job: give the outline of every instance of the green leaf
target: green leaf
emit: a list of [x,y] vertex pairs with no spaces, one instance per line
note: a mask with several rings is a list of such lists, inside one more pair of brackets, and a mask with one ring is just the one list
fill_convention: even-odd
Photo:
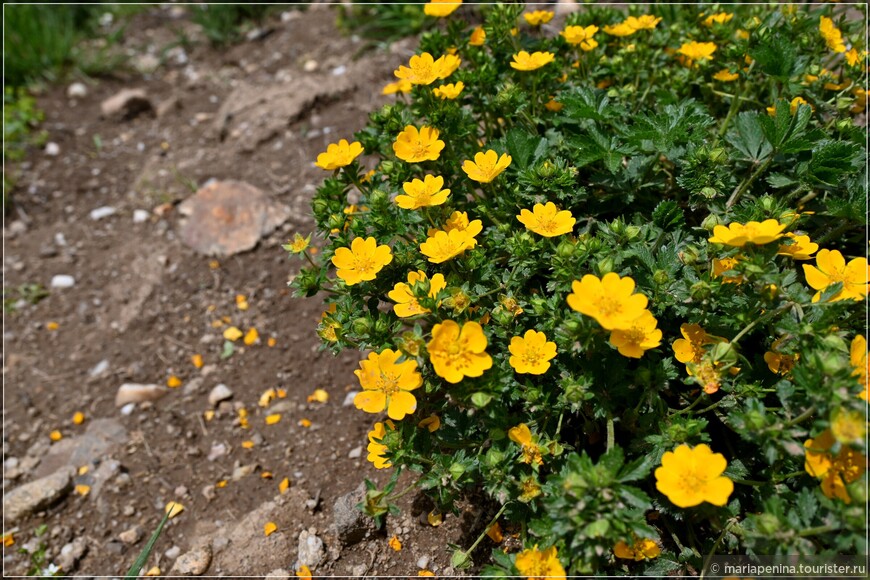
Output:
[[489,404],[493,397],[491,394],[483,392],[476,392],[471,395],[471,400],[474,405],[478,408],[482,408]]
[[597,121],[604,121],[610,119],[615,111],[611,111],[610,101],[605,92],[595,90],[585,87],[578,87],[571,91],[560,95],[559,102],[563,104],[562,115],[571,120],[591,119]]
[[519,169],[525,169],[540,157],[546,153],[546,139],[529,133],[522,129],[518,128],[514,128],[509,131],[503,140],[507,151],[512,156],[512,162],[516,164]]
[[654,464],[653,456],[646,454],[636,460],[624,466],[620,471],[617,479],[622,483],[639,480],[648,476]]
[[759,118],[760,114],[754,111],[747,111],[739,114],[735,120],[733,128],[727,133],[726,140],[740,152],[744,155],[744,160],[756,163],[765,159],[773,152],[772,144],[767,140]]
[[798,73],[798,65],[797,52],[795,47],[788,38],[780,34],[773,34],[764,39],[758,46],[750,51],[750,55],[756,62],[759,69],[766,74],[784,80]]
[[124,578],[136,578],[139,576],[139,572],[144,566],[162,532],[163,528],[169,517],[169,511],[166,511],[157,528],[131,567],[126,574]]
[[852,170],[852,158],[855,152],[855,146],[851,143],[843,141],[827,141],[813,151],[812,157],[807,167],[808,178],[812,181],[832,186],[836,184],[847,174]]
[[795,185],[799,182],[786,175],[779,173],[771,173],[766,179],[769,185],[774,188],[779,189]]
[[234,353],[235,348],[234,343],[228,340],[225,340],[220,357],[222,359],[226,359],[232,356]]
[[679,228],[683,224],[685,219],[683,211],[675,201],[667,200],[659,203],[654,210],[652,214],[652,220],[655,225],[666,232]]

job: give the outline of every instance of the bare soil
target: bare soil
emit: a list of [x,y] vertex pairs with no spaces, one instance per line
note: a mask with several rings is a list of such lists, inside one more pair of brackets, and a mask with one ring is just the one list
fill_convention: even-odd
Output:
[[[86,97],[70,99],[64,85],[49,89],[38,98],[49,140],[60,146],[58,156],[34,149],[20,166],[12,211],[4,220],[4,286],[8,294],[27,284],[42,284],[51,294],[33,305],[22,299],[4,319],[4,494],[68,465],[89,468],[73,482],[91,486],[86,496],[71,490],[53,505],[4,527],[14,531],[15,545],[4,548],[4,574],[27,574],[32,559],[18,549],[46,550],[46,564],[61,561],[63,546],[84,541],[85,553],[63,571],[83,575],[124,575],[157,525],[169,500],[183,503],[185,511],[170,521],[147,564],[169,574],[177,555],[207,544],[214,554],[205,575],[265,575],[278,568],[294,576],[299,533],[311,529],[325,544],[326,558],[312,570],[317,575],[417,575],[421,556],[437,574],[453,574],[447,542],[469,545],[486,521],[481,507],[469,505],[436,528],[426,523],[426,501],[412,493],[401,499],[402,515],[388,518],[385,528],[348,547],[331,533],[334,502],[368,478],[383,484],[390,475],[366,461],[366,434],[376,418],[343,404],[347,393],[359,387],[352,372],[363,355],[353,352],[337,358],[322,349],[314,330],[323,309],[320,299],[295,299],[286,285],[300,266],[279,247],[293,234],[313,231],[308,202],[325,173],[312,164],[320,151],[364,126],[368,113],[388,101],[379,91],[413,49],[413,39],[353,59],[363,43],[338,33],[333,9],[318,5],[265,22],[259,37],[223,50],[210,47],[184,8],[166,6],[136,16],[121,47],[135,55],[152,54],[162,61],[155,71],[89,81]],[[244,181],[291,207],[290,219],[250,251],[214,261],[180,243],[178,204],[212,179]],[[102,119],[99,103],[126,88],[143,88],[156,111],[124,120]],[[173,374],[183,382],[159,400],[139,404],[126,416],[114,404],[121,383],[165,384]],[[222,359],[224,328],[257,328],[261,340]],[[208,394],[220,382],[234,394],[207,421]],[[267,388],[285,388],[287,396],[262,409],[257,401]],[[73,275],[76,285],[62,290],[49,288],[53,275]],[[94,221],[89,212],[104,205],[116,209],[113,215]],[[307,401],[317,387],[330,393],[326,404]],[[240,426],[238,410],[247,409],[250,428]],[[280,411],[280,423],[265,425],[265,415]],[[129,544],[131,534],[121,535],[139,526],[143,537]],[[148,220],[134,224],[135,210],[147,210]],[[270,520],[279,528],[267,538],[262,527]],[[286,476],[292,485],[281,495],[277,484]],[[247,297],[248,310],[237,308],[236,295]],[[200,353],[206,365],[198,370],[190,360]],[[403,543],[398,552],[387,545],[394,535]],[[71,422],[75,412],[85,413],[83,425]],[[48,435],[56,429],[64,436],[55,443]]]

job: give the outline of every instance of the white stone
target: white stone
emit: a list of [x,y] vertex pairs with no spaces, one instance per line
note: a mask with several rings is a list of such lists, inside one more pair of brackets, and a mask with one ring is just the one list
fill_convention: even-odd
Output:
[[319,65],[317,61],[312,59],[309,59],[304,63],[303,68],[306,72],[312,72],[316,71]]
[[138,209],[133,212],[133,222],[139,224],[137,223],[142,223],[146,222],[149,218],[150,214],[147,210]]
[[57,156],[60,152],[60,148],[58,144],[54,142],[48,142],[45,147],[45,151],[46,155],[51,156]]
[[135,403],[128,403],[128,404],[122,407],[120,411],[122,415],[127,416],[131,415],[135,408]]
[[89,376],[96,377],[104,373],[109,367],[109,362],[107,359],[103,359],[94,366],[89,372]]
[[332,70],[331,73],[334,76],[340,76],[344,75],[347,71],[347,67],[344,65],[339,65]]
[[70,85],[67,90],[67,94],[68,98],[82,98],[88,95],[88,87],[83,83],[79,82],[75,82]]
[[108,206],[102,206],[91,211],[89,214],[90,219],[97,221],[115,214],[117,211],[114,207]]
[[348,454],[348,458],[353,459],[355,459],[361,457],[362,453],[362,446],[360,446],[353,448]]
[[53,276],[50,284],[51,288],[64,289],[73,287],[75,284],[75,280],[73,276],[67,275],[56,275]]
[[218,405],[222,401],[232,398],[233,393],[226,385],[221,383],[214,387],[209,394],[208,399],[209,402],[213,407]]

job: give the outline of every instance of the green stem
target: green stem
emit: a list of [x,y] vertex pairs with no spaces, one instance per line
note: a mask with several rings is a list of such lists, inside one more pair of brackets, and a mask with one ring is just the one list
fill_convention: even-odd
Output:
[[611,414],[608,413],[606,429],[607,429],[607,444],[606,451],[609,452],[614,447],[615,443],[615,437],[614,420]]
[[749,188],[756,179],[764,172],[765,172],[772,162],[776,152],[772,151],[766,161],[746,180],[738,186],[726,203],[726,209],[730,209]]
[[728,531],[729,531],[733,525],[737,523],[736,519],[731,519],[719,535],[714,543],[705,560],[700,576],[703,580],[705,572],[706,571],[711,559]]
[[669,414],[670,416],[674,416],[687,413],[699,404],[706,394],[702,392],[694,402],[690,406],[678,411],[673,411],[675,412]]
[[830,532],[836,531],[840,528],[838,526],[827,525],[823,526],[819,526],[814,528],[808,528],[797,533],[799,537],[806,537],[820,534]]
[[734,345],[753,328],[762,322],[766,322],[770,319],[797,305],[793,302],[788,302],[786,304],[755,319],[751,322],[730,341],[732,345]]
[[816,408],[814,404],[798,416],[784,424],[782,428],[787,428],[795,425],[805,420],[811,416],[816,413]]
[[403,490],[402,491],[390,496],[387,498],[390,502],[398,499],[402,497],[417,487],[421,482],[422,478],[415,481]]
[[484,530],[484,531],[468,549],[463,552],[464,558],[466,559],[470,559],[470,555],[475,549],[486,535],[488,530],[496,523],[499,518],[503,514],[510,502],[510,501],[503,505]]
[[829,240],[838,238],[841,234],[853,227],[853,223],[848,220],[844,220],[841,224],[820,238],[817,242],[821,245],[827,243]]

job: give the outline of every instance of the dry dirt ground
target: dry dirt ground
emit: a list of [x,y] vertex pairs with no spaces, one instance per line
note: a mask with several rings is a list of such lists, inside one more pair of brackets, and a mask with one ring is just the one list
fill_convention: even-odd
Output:
[[[316,6],[269,19],[256,37],[222,51],[210,47],[182,7],[160,7],[135,17],[123,46],[142,72],[87,82],[87,95],[69,98],[66,86],[48,89],[38,100],[48,137],[60,151],[34,150],[20,166],[13,213],[4,219],[4,287],[13,297],[24,284],[40,284],[51,294],[34,304],[20,299],[4,319],[4,524],[16,543],[4,548],[4,575],[28,574],[32,557],[18,550],[45,551],[45,561],[77,575],[124,575],[156,527],[167,501],[179,501],[186,509],[169,523],[144,569],[229,576],[293,573],[298,560],[311,562],[314,575],[415,575],[424,566],[440,575],[453,575],[447,542],[469,545],[488,515],[469,505],[435,529],[426,523],[426,501],[412,493],[401,499],[402,515],[389,518],[383,530],[370,531],[340,499],[368,477],[383,484],[390,474],[376,471],[366,460],[366,435],[374,419],[344,403],[347,393],[358,387],[352,372],[362,355],[353,352],[337,358],[322,350],[314,329],[324,307],[319,299],[294,299],[286,285],[299,266],[279,247],[294,233],[314,230],[307,203],[324,174],[312,162],[327,145],[363,127],[368,113],[388,101],[379,91],[414,48],[413,39],[352,59],[363,44],[336,31],[333,8]],[[180,241],[180,203],[212,179],[247,181],[289,208],[289,218],[252,250],[216,260],[195,252]],[[153,109],[123,120],[101,117],[101,101],[128,88],[143,89]],[[121,409],[114,404],[122,383],[165,385],[173,374],[182,382],[159,399]],[[223,331],[228,325],[259,330],[260,341],[222,359]],[[213,407],[208,396],[217,384],[227,385],[233,397]],[[257,405],[261,393],[273,387],[287,390],[266,409]],[[73,287],[50,288],[56,275],[73,276]],[[317,387],[330,393],[326,404],[306,401]],[[115,212],[97,220],[91,211],[105,206]],[[266,414],[281,413],[280,423],[265,425]],[[339,538],[339,533],[366,535],[360,542]],[[247,409],[249,428],[240,426],[239,409]],[[387,545],[394,535],[403,543],[398,552]],[[249,308],[240,310],[235,296],[245,295]],[[279,494],[279,481],[289,477],[290,489]],[[205,366],[197,369],[190,360],[201,353]],[[274,521],[278,530],[266,537],[265,523]],[[71,421],[77,411],[86,417],[81,425]],[[57,442],[49,437],[56,429],[64,436]],[[193,43],[176,46],[182,34]]]

